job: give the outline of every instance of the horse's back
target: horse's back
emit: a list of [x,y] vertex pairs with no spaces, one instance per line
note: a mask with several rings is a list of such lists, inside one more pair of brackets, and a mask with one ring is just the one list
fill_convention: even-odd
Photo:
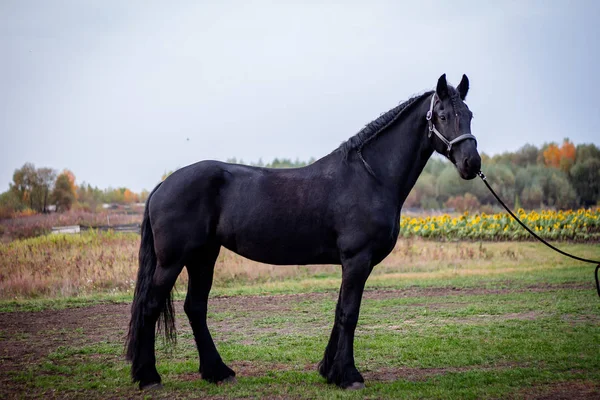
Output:
[[271,169],[232,164],[215,161],[203,161],[178,170],[167,178],[153,195],[149,203],[151,223],[155,234],[155,246],[168,252],[187,253],[201,247],[207,242],[216,242],[246,257],[259,261],[277,264],[291,264],[337,262],[337,254],[334,250],[336,239],[330,210],[332,177],[323,168]]
[[222,207],[217,232],[220,242],[226,247],[244,256],[258,261],[276,264],[298,264],[332,262],[337,262],[336,239],[332,211],[330,206],[332,201],[332,178],[321,164],[308,167],[295,169],[278,169],[256,168],[244,166],[232,166],[221,203]]

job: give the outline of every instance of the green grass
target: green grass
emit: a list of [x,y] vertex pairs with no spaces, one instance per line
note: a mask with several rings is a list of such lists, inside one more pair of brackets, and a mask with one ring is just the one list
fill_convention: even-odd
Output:
[[[364,301],[356,341],[356,363],[366,376],[380,376],[384,370],[398,379],[367,380],[368,387],[359,393],[347,393],[327,385],[314,369],[326,344],[327,329],[335,303],[331,300],[298,302],[285,312],[270,312],[252,316],[227,310],[210,313],[210,322],[225,321],[250,328],[244,331],[215,333],[223,359],[233,365],[254,365],[256,369],[250,376],[240,375],[236,386],[216,386],[191,378],[197,369],[197,356],[189,330],[181,334],[178,346],[168,352],[164,348],[158,351],[159,369],[166,387],[157,398],[214,396],[223,397],[258,397],[277,396],[307,398],[369,397],[424,398],[482,398],[505,397],[530,386],[573,380],[600,381],[600,305],[591,289],[556,289],[542,292],[510,292],[499,294],[461,295],[368,299]],[[129,367],[122,359],[122,343],[117,340],[86,345],[58,347],[41,362],[13,375],[14,382],[26,383],[40,393],[51,389],[61,393],[85,391],[85,397],[131,396],[137,393],[129,378]],[[420,374],[417,380],[411,376],[410,371]]]
[[[6,372],[0,397],[149,398],[255,398],[274,397],[297,398],[348,398],[467,399],[523,397],[532,390],[544,391],[573,381],[600,394],[600,302],[593,288],[593,266],[562,259],[531,243],[507,246],[497,244],[485,244],[487,251],[498,254],[491,259],[418,261],[418,257],[401,267],[388,259],[370,279],[362,306],[355,344],[356,365],[365,376],[367,388],[359,392],[346,392],[327,384],[316,371],[316,365],[321,358],[332,323],[339,278],[339,272],[319,272],[318,276],[216,287],[209,308],[209,325],[223,359],[238,372],[238,384],[221,386],[211,385],[199,379],[197,354],[186,318],[178,305],[180,326],[177,347],[166,348],[158,341],[157,361],[165,388],[156,393],[140,393],[129,379],[130,368],[123,358],[123,343],[130,293],[94,294],[86,297],[3,301],[0,306],[12,318],[35,318],[53,310],[84,312],[88,306],[117,303],[114,318],[100,315],[90,323],[72,328],[45,326],[38,332],[9,332],[5,326],[0,327],[0,347],[35,343],[48,349],[46,354],[24,359],[20,367]],[[599,258],[600,246],[578,244],[562,246],[585,257]],[[507,249],[516,252],[516,258],[500,257]],[[274,299],[260,298],[260,294],[283,295]],[[178,292],[175,298],[182,299],[185,293]]]

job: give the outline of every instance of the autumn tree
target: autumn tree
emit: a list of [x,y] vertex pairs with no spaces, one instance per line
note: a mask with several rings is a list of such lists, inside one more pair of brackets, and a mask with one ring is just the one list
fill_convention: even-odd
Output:
[[52,193],[52,198],[57,207],[57,211],[68,211],[76,200],[76,195],[75,178],[71,171],[65,170],[57,177],[53,192]]
[[560,169],[569,174],[570,169],[574,164],[576,160],[576,148],[572,142],[567,138],[565,138],[562,145],[560,149]]
[[124,203],[129,204],[139,202],[139,196],[130,190],[126,188],[123,192],[123,199]]
[[71,190],[74,194],[75,195],[75,199],[77,199],[77,187],[75,181],[75,176],[72,171],[68,170],[69,169],[64,169],[62,173],[63,174],[68,178],[68,180]]
[[14,192],[17,196],[24,204],[34,210],[34,204],[33,192],[37,185],[38,179],[34,164],[30,163],[25,163],[20,169],[16,169],[13,174],[13,181],[10,185],[10,190]]
[[568,173],[576,160],[576,149],[573,143],[566,137],[560,147],[554,143],[550,143],[543,152],[544,164],[551,167],[558,168]]
[[13,181],[10,185],[11,192],[26,206],[33,210],[40,212],[46,212],[50,194],[56,178],[56,171],[50,168],[42,168],[36,169],[33,163],[25,163],[22,168],[14,170]]
[[559,168],[560,164],[560,149],[556,143],[550,143],[547,147],[543,152],[543,157],[545,165],[550,167]]

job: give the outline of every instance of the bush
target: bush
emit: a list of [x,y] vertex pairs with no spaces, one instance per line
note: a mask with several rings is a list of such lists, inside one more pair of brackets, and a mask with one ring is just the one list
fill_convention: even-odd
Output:
[[473,195],[467,192],[464,196],[454,196],[448,199],[445,204],[445,207],[452,208],[461,213],[467,211],[474,211],[479,209],[481,205],[478,199]]
[[14,211],[12,215],[12,218],[16,218],[27,217],[33,216],[38,214],[37,212],[29,208],[25,208],[23,209],[18,211]]
[[18,197],[15,192],[10,190],[1,194],[0,195],[0,219],[12,218],[14,213],[18,211],[22,210],[26,207],[22,203]]

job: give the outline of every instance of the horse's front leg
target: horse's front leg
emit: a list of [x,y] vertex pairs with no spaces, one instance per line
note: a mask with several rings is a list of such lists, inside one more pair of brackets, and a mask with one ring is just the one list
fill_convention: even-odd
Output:
[[322,373],[326,372],[327,381],[343,388],[354,389],[364,388],[364,379],[355,367],[353,346],[355,329],[358,321],[361,301],[365,283],[371,271],[370,258],[365,255],[360,255],[347,260],[343,264],[342,282],[337,306],[335,323],[327,350],[323,362],[329,364],[332,354],[333,346],[336,346],[333,360],[330,365],[326,365],[328,371],[323,370]]

